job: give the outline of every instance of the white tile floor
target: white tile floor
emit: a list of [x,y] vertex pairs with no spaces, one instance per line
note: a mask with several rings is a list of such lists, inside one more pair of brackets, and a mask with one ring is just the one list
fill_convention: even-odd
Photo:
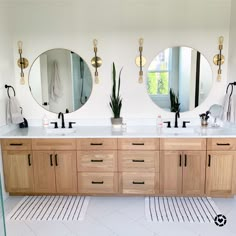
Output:
[[[227,218],[227,224],[221,228],[216,226],[215,224],[187,223],[150,223],[146,221],[144,210],[144,197],[91,197],[91,198],[85,219],[79,222],[30,222],[6,222],[7,232],[7,236],[31,236],[35,235],[40,236],[93,236],[236,236],[236,198],[222,199],[214,199],[216,204],[223,214],[225,214]],[[6,216],[10,211],[19,201],[22,197],[9,197],[5,202],[5,210]]]

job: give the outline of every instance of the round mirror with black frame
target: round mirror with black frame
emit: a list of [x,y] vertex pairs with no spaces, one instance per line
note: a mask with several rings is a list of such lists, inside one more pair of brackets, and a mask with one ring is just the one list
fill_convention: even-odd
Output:
[[92,81],[92,75],[86,62],[77,54],[67,49],[55,48],[47,51],[38,56],[33,63],[29,72],[29,87],[32,95],[37,102],[39,104],[45,109],[51,112],[57,113],[61,112],[68,113],[75,111],[82,107],[88,100],[91,94],[93,82]]
[[198,51],[192,48],[180,46],[178,47],[168,48],[158,54],[149,65],[147,73],[147,90],[149,95],[153,102],[161,108],[167,111],[175,112],[177,108],[181,112],[191,111],[202,103],[208,95],[212,87],[213,83],[211,66],[205,57]]

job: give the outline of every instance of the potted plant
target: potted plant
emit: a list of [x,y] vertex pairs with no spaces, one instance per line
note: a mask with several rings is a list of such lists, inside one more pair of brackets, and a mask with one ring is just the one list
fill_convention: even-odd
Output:
[[122,106],[122,99],[120,96],[120,83],[122,68],[119,73],[118,83],[117,85],[116,72],[114,61],[113,63],[112,76],[113,85],[112,88],[112,93],[110,97],[110,101],[111,100],[109,104],[111,108],[113,113],[113,117],[111,118],[111,122],[113,126],[121,126],[123,120],[121,116],[120,118],[120,114]]

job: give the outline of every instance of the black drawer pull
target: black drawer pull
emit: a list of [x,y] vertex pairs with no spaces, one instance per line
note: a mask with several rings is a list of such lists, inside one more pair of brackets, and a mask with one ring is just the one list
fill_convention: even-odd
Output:
[[184,165],[186,168],[187,164],[187,155],[185,155],[185,161]]
[[28,165],[31,166],[31,158],[30,160],[31,156],[30,153],[29,155],[28,153]]
[[141,163],[142,161],[142,163],[146,161],[142,160],[132,160],[132,162],[137,162]]
[[104,184],[104,181],[93,181],[90,183],[95,184]]
[[132,143],[132,145],[140,145],[140,146],[145,144],[143,143]]
[[230,143],[217,143],[218,146],[230,146]]
[[53,160],[52,159],[53,155],[51,153],[50,156],[50,166],[53,166]]
[[141,182],[137,181],[133,181],[133,185],[134,184],[144,185],[146,183],[143,181]]
[[55,165],[58,166],[58,157],[57,159],[58,155],[56,153],[55,156]]
[[20,143],[10,143],[10,146],[22,146],[24,144]]
[[179,165],[181,168],[182,164],[182,157],[180,153],[179,158]]
[[93,160],[92,158],[91,162],[103,162],[102,158],[101,160]]
[[90,143],[90,145],[95,146],[102,146],[104,144],[102,143]]
[[211,165],[211,155],[208,155],[208,167],[212,166]]

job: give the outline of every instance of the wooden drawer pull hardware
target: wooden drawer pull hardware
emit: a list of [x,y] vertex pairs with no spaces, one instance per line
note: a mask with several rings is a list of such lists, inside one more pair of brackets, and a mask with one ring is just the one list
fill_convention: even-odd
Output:
[[187,155],[185,155],[185,161],[184,165],[186,168],[187,164]]
[[53,155],[51,153],[50,156],[50,166],[53,166],[53,160],[52,159]]
[[31,156],[30,153],[29,155],[28,153],[28,165],[31,166],[31,158],[30,160]]
[[103,162],[102,158],[101,160],[93,160],[92,158],[91,162]]
[[58,155],[56,153],[55,156],[55,165],[58,166],[58,157],[57,159]]
[[132,160],[132,162],[146,162],[143,160]]
[[144,185],[146,183],[144,181],[140,182],[136,181],[133,181],[133,184],[137,184]]
[[212,166],[211,165],[211,155],[208,155],[208,167]]
[[230,146],[230,143],[217,143],[218,146]]
[[10,146],[22,146],[24,144],[20,143],[10,143]]
[[132,145],[144,145],[144,143],[132,143]]
[[104,181],[93,181],[90,183],[95,184],[104,184]]

